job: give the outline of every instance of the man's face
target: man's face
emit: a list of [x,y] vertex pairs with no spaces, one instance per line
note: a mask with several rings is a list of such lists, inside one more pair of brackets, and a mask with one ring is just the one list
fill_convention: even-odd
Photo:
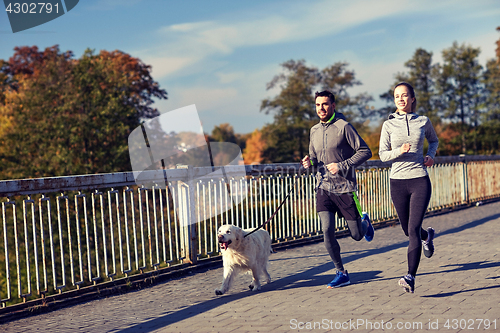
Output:
[[325,122],[329,120],[332,116],[334,112],[335,108],[335,103],[331,102],[329,97],[325,97],[319,96],[316,99],[316,111],[320,119],[320,120]]

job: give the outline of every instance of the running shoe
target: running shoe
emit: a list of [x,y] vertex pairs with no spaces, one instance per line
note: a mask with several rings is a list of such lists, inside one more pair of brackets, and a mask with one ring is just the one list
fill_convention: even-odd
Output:
[[366,221],[366,222],[368,226],[366,233],[364,237],[366,241],[370,242],[373,240],[374,236],[374,229],[372,225],[369,217],[367,213],[363,211],[362,216],[362,221]]
[[433,240],[435,232],[433,228],[429,227],[427,230],[428,236],[427,241],[422,240],[422,244],[424,255],[428,258],[432,257],[434,250]]
[[349,276],[347,271],[345,271],[345,274],[339,271],[337,271],[335,278],[329,283],[327,284],[327,288],[331,289],[343,286],[350,284],[350,281]]
[[404,288],[406,292],[413,293],[414,293],[415,278],[412,275],[408,274],[406,275],[400,279],[398,284]]

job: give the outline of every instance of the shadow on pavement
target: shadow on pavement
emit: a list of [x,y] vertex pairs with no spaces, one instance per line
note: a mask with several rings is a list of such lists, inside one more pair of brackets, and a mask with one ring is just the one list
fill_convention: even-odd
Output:
[[462,293],[478,291],[483,290],[493,289],[500,288],[500,285],[495,285],[497,286],[489,286],[480,288],[470,289],[461,290],[453,292],[443,293],[436,294],[432,295],[424,295],[420,297],[431,298],[436,298],[449,297],[458,294]]
[[500,218],[500,214],[493,214],[495,215],[488,216],[478,220],[475,220],[461,226],[457,227],[447,230],[443,231],[438,234],[435,235],[437,236],[443,236],[449,234],[457,233],[485,223],[490,221],[493,220]]
[[441,266],[442,267],[455,267],[454,269],[450,269],[445,271],[440,271],[440,273],[443,273],[459,271],[474,270],[478,270],[487,268],[491,268],[500,267],[500,262],[495,262],[481,261],[479,262],[468,263],[462,264],[453,264]]

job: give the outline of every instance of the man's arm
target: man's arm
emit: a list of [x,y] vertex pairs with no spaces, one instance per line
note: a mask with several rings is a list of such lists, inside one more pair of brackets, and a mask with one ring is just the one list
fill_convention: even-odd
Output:
[[372,153],[370,149],[366,143],[357,132],[351,124],[347,124],[345,127],[345,134],[347,141],[356,153],[353,156],[344,161],[337,163],[339,170],[346,170],[350,168],[356,168],[372,157]]
[[315,131],[314,127],[313,129],[311,129],[310,137],[309,150],[309,157],[311,165],[318,165],[317,155],[316,152],[313,142],[314,142],[313,135]]
[[[313,143],[312,134],[311,132],[310,136],[309,149],[309,155],[307,155],[301,160],[303,167],[307,169],[308,168],[313,165],[317,164],[316,152],[315,151]],[[313,131],[313,129],[310,130]]]

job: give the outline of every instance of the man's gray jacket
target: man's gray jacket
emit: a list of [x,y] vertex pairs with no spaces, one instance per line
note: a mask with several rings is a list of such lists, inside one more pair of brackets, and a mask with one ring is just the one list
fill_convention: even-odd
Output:
[[[346,193],[356,191],[357,187],[355,169],[371,157],[372,153],[368,146],[350,123],[348,123],[342,113],[336,112],[332,120],[325,123],[320,122],[311,128],[310,133],[310,140],[309,153],[312,164],[317,167],[317,171],[316,175],[317,181],[316,189],[320,188],[333,193]],[[339,171],[336,175],[332,174],[325,166],[333,162],[338,164]]]

